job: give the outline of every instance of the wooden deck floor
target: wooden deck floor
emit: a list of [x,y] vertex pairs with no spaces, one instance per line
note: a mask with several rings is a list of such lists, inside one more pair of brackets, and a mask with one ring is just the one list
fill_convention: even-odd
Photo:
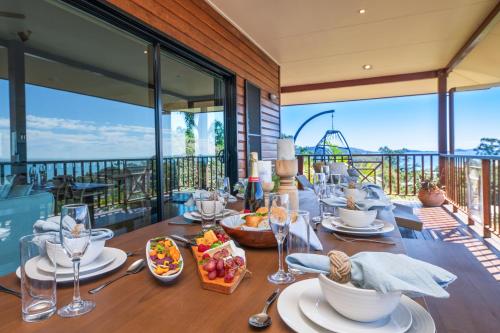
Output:
[[500,281],[500,251],[494,245],[490,244],[491,240],[487,241],[483,240],[481,236],[463,222],[459,215],[452,213],[451,208],[446,206],[431,208],[422,207],[415,202],[412,202],[415,214],[419,217],[424,224],[423,231],[419,232],[408,230],[402,230],[403,237],[412,238],[430,241],[439,241],[463,244],[490,274],[498,281]]

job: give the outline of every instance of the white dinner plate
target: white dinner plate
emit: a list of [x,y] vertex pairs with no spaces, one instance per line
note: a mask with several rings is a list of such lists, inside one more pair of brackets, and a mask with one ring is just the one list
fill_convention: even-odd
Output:
[[[115,259],[109,264],[101,268],[94,271],[89,271],[80,275],[80,280],[82,281],[96,277],[112,271],[122,266],[126,262],[127,256],[125,252],[119,249],[107,247],[104,247],[103,253],[105,250],[111,254]],[[33,279],[37,279],[41,280],[46,279],[50,274],[37,268],[37,263],[40,259],[40,257],[36,257],[31,259],[27,262],[26,267],[26,272],[29,277]],[[61,283],[73,282],[73,275],[60,275],[56,276],[56,282]],[[16,275],[20,280],[21,274],[20,266],[18,267],[16,271]]]
[[391,222],[382,221],[384,224],[383,228],[376,230],[355,230],[347,229],[343,227],[338,227],[333,224],[331,220],[327,219],[323,219],[321,225],[328,230],[341,233],[360,236],[367,236],[383,234],[393,231],[395,227]]
[[400,303],[388,318],[384,318],[380,320],[372,322],[360,322],[349,319],[338,313],[326,300],[322,294],[318,279],[315,279],[315,283],[313,287],[306,289],[299,297],[299,307],[302,313],[313,322],[329,330],[339,333],[403,333],[407,331],[412,323],[412,316],[410,312],[404,304]]
[[[99,256],[92,262],[84,266],[80,266],[80,274],[85,274],[100,269],[109,264],[116,259],[114,253],[111,248],[107,248],[105,247]],[[45,272],[51,273],[55,270],[51,260],[46,256],[44,256],[39,258],[39,259],[36,263],[38,269]],[[59,266],[56,268],[58,276],[69,275],[73,275],[73,267],[63,267]]]
[[[278,299],[277,306],[278,313],[282,319],[290,328],[296,332],[305,333],[331,333],[331,331],[325,329],[308,319],[301,311],[298,304],[300,295],[306,290],[312,288],[319,283],[316,279],[307,279],[292,284],[282,291]],[[434,321],[428,312],[420,305],[406,296],[402,296],[401,303],[411,312],[412,318],[412,322],[411,326],[406,333],[436,333]]]
[[[193,211],[191,212],[185,212],[183,215],[183,217],[189,220],[197,221],[201,221],[201,216],[198,211]],[[234,210],[230,209],[225,209],[224,212],[223,216],[219,215],[216,218],[216,220],[219,220],[224,217],[236,214],[238,214],[238,212]]]
[[377,219],[375,219],[373,223],[366,227],[356,227],[350,226],[346,224],[338,217],[330,217],[332,218],[328,218],[328,219],[334,226],[350,230],[359,231],[370,231],[379,230],[383,228],[384,226],[384,221]]

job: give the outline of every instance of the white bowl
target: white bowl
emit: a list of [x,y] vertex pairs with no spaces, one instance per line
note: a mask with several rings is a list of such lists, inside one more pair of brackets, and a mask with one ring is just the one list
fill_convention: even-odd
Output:
[[[180,275],[183,270],[184,266],[184,261],[182,255],[176,242],[172,239],[168,237],[155,237],[155,238],[148,240],[147,244],[146,245],[146,257],[149,270],[154,277],[160,281],[165,282],[169,282],[174,280]],[[180,253],[180,257],[179,261],[183,262],[181,263],[179,271],[174,274],[170,275],[159,275],[156,273],[154,271],[153,261],[151,259],[149,255],[150,246],[150,242],[155,239],[156,239],[159,238],[170,240]]]
[[[85,253],[82,257],[80,261],[80,265],[83,266],[87,265],[94,261],[102,252],[105,246],[106,240],[111,239],[114,234],[111,230],[107,229],[93,229],[90,244],[89,244]],[[63,246],[59,243],[46,242],[46,251],[48,256],[51,261],[56,263],[56,265],[64,267],[72,267],[73,263],[62,247]]]
[[343,190],[346,198],[351,197],[353,198],[355,202],[360,201],[365,199],[367,195],[367,192],[364,191],[359,189],[354,189],[346,188]]
[[373,223],[377,215],[377,210],[360,211],[362,210],[352,210],[340,207],[338,209],[340,219],[346,224],[353,227],[357,228],[361,228],[366,227]]
[[349,319],[362,322],[372,322],[383,318],[391,314],[399,304],[401,296],[401,292],[396,292],[382,293],[374,290],[357,288],[350,283],[344,284],[338,283],[330,279],[325,274],[319,274],[319,280],[323,295],[329,304],[338,312]]

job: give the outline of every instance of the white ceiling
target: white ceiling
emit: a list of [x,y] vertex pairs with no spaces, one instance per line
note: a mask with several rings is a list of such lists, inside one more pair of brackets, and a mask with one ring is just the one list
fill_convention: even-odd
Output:
[[[206,0],[255,42],[281,66],[281,86],[336,81],[434,70],[443,68],[466,41],[495,6],[499,0],[349,0],[250,0]],[[491,75],[490,66],[500,60],[500,52],[492,53],[494,49],[500,51],[498,39],[489,42],[489,55],[476,55],[479,60],[471,61],[467,68],[466,61],[450,76],[450,85],[470,85],[487,80],[499,80],[500,75]],[[346,94],[351,98],[357,99],[411,94],[414,86],[413,93],[435,92],[435,86],[422,81],[397,85],[377,85],[381,93],[376,94],[376,87],[356,89],[359,94]],[[343,100],[345,88],[319,91],[282,94],[282,105],[302,103]],[[483,63],[488,70],[480,70],[476,68],[478,61]],[[372,64],[373,70],[362,70],[364,64]],[[479,47],[488,48],[486,40]],[[358,12],[362,8],[366,10],[365,15]]]

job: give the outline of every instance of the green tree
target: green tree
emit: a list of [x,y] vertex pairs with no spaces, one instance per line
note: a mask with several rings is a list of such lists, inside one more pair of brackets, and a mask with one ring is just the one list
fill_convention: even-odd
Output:
[[189,112],[185,112],[187,113],[184,113],[184,119],[186,127],[185,136],[185,152],[187,156],[191,156],[194,155],[195,151],[195,144],[194,127],[195,129],[194,113]]
[[216,153],[220,152],[220,151],[224,150],[224,130],[223,123],[218,120],[216,120],[214,124],[215,139],[215,143]]
[[500,139],[492,138],[481,138],[480,143],[477,148],[474,149],[477,155],[500,155]]

